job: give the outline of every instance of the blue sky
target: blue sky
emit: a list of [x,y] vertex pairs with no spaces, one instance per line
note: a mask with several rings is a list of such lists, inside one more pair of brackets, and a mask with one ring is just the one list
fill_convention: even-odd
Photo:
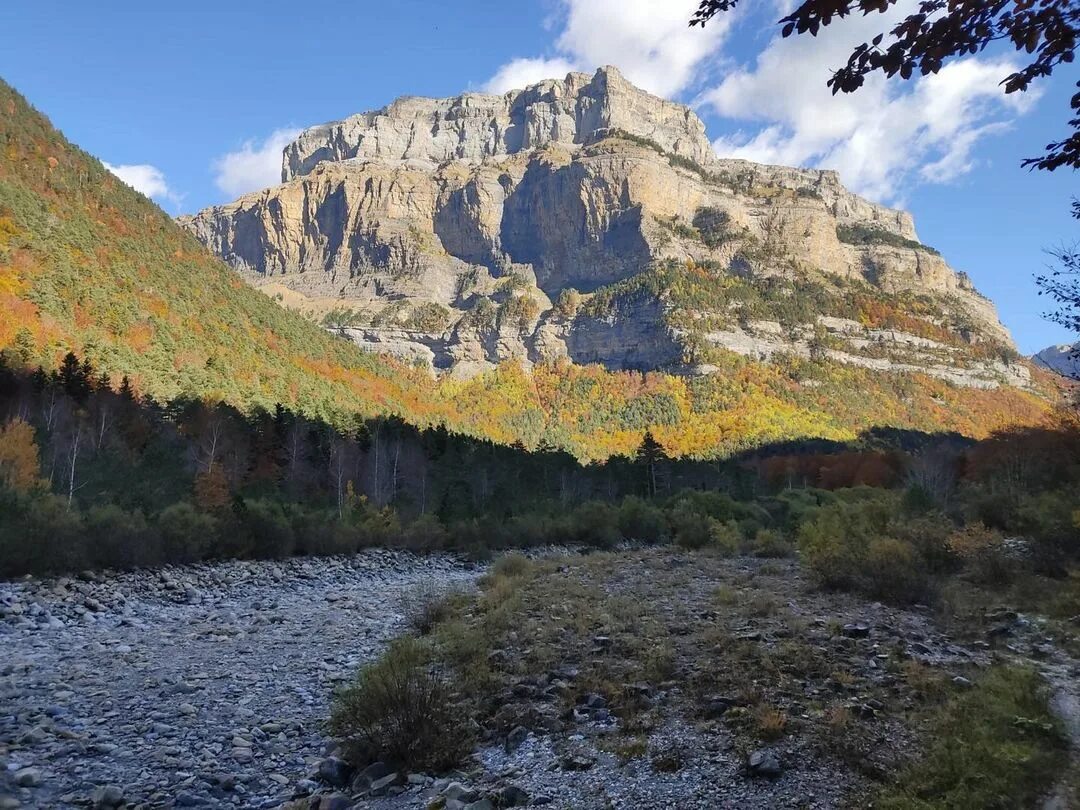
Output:
[[47,0],[6,0],[0,7],[0,73],[78,144],[110,164],[175,214],[223,201],[272,182],[281,145],[295,129],[378,107],[403,94],[442,96],[469,90],[504,88],[605,63],[616,64],[633,81],[659,94],[695,105],[720,153],[773,162],[838,168],[845,183],[869,197],[912,210],[921,239],[937,248],[993,299],[1024,352],[1069,339],[1067,332],[1039,318],[1046,305],[1037,295],[1031,276],[1046,264],[1043,248],[1080,237],[1080,226],[1068,216],[1069,198],[1079,192],[1074,172],[1034,173],[1019,168],[1020,159],[1064,135],[1067,106],[1078,71],[1063,72],[1023,99],[1004,98],[995,86],[1017,57],[1006,51],[986,54],[918,83],[873,82],[857,94],[834,99],[824,87],[829,68],[840,64],[847,50],[883,29],[882,17],[847,22],[817,41],[778,41],[773,23],[787,0],[749,4],[752,10],[701,30],[683,26],[694,0],[463,0],[454,4],[401,0],[344,4],[189,0],[181,5],[114,0],[97,4]]

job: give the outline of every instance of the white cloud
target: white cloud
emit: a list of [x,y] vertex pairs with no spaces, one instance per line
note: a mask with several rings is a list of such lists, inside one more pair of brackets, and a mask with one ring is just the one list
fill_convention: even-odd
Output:
[[698,4],[696,0],[559,0],[558,35],[554,43],[555,55],[549,58],[518,58],[502,66],[484,86],[495,93],[522,87],[543,78],[561,78],[568,70],[577,69],[590,72],[600,65],[613,64],[633,83],[658,95],[671,96],[685,89],[696,77],[696,71],[706,57],[715,52],[730,26],[731,15],[716,20],[704,29],[688,27],[688,21]]
[[301,131],[296,128],[282,128],[275,131],[261,143],[253,139],[244,142],[238,150],[227,153],[214,161],[215,184],[219,189],[232,197],[238,197],[244,194],[279,184],[281,179],[282,151]]
[[165,200],[178,205],[181,197],[170,189],[163,172],[155,166],[147,164],[125,165],[113,165],[103,161],[105,168],[125,183],[146,196],[160,200]]
[[567,73],[581,69],[579,65],[562,58],[545,59],[541,58],[518,58],[504,65],[483,85],[484,92],[499,94],[515,89],[519,89],[546,79],[563,78]]
[[939,73],[906,82],[874,75],[856,93],[833,95],[825,84],[833,69],[845,63],[853,45],[889,27],[888,19],[875,15],[825,29],[820,36],[774,37],[757,58],[755,66],[739,68],[701,98],[724,117],[759,124],[757,132],[720,138],[713,144],[719,154],[762,162],[835,168],[849,187],[875,199],[895,200],[911,182],[948,183],[975,167],[974,149],[979,139],[1007,127],[1010,118],[1025,111],[1037,100],[1037,92],[1005,96],[998,83],[1016,68],[1006,59],[966,58],[947,64]]

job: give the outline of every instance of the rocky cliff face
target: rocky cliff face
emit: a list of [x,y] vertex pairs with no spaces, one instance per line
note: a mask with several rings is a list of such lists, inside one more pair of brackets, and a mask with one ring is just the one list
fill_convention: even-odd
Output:
[[283,152],[283,184],[181,220],[208,247],[287,304],[309,310],[362,345],[416,358],[465,375],[512,357],[527,363],[562,356],[612,367],[708,372],[710,351],[729,350],[764,359],[789,353],[886,368],[916,368],[964,384],[986,386],[1025,381],[1026,367],[1013,365],[1012,343],[990,303],[933,250],[919,244],[910,215],[871,203],[845,190],[834,172],[767,166],[716,157],[694,112],[636,89],[611,67],[590,75],[575,73],[500,96],[469,94],[450,99],[403,98],[378,111],[307,130]]

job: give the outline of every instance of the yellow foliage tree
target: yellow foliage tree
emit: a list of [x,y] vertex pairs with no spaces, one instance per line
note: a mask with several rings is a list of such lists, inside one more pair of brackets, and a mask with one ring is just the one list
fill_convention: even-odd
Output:
[[24,493],[43,487],[44,483],[40,475],[39,453],[32,426],[20,418],[14,418],[0,428],[0,483],[15,492]]

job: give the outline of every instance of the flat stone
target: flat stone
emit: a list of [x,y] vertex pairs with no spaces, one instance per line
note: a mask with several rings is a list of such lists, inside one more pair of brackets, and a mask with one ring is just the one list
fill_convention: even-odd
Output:
[[104,785],[94,789],[91,795],[91,800],[96,810],[109,810],[121,806],[125,801],[124,792],[120,787],[113,785]]
[[348,785],[354,769],[345,761],[336,757],[329,757],[324,759],[319,763],[318,770],[319,777],[328,784],[334,787],[344,787]]
[[783,771],[781,764],[777,756],[773,752],[766,750],[756,750],[749,755],[748,762],[748,772],[751,776],[760,777],[767,777],[771,778],[779,776]]
[[15,772],[14,777],[14,781],[17,786],[24,787],[36,787],[41,785],[43,780],[40,769],[32,767],[26,767]]
[[399,780],[399,775],[395,772],[385,776],[372,782],[369,791],[372,796],[381,796],[387,794],[391,787],[395,786]]

